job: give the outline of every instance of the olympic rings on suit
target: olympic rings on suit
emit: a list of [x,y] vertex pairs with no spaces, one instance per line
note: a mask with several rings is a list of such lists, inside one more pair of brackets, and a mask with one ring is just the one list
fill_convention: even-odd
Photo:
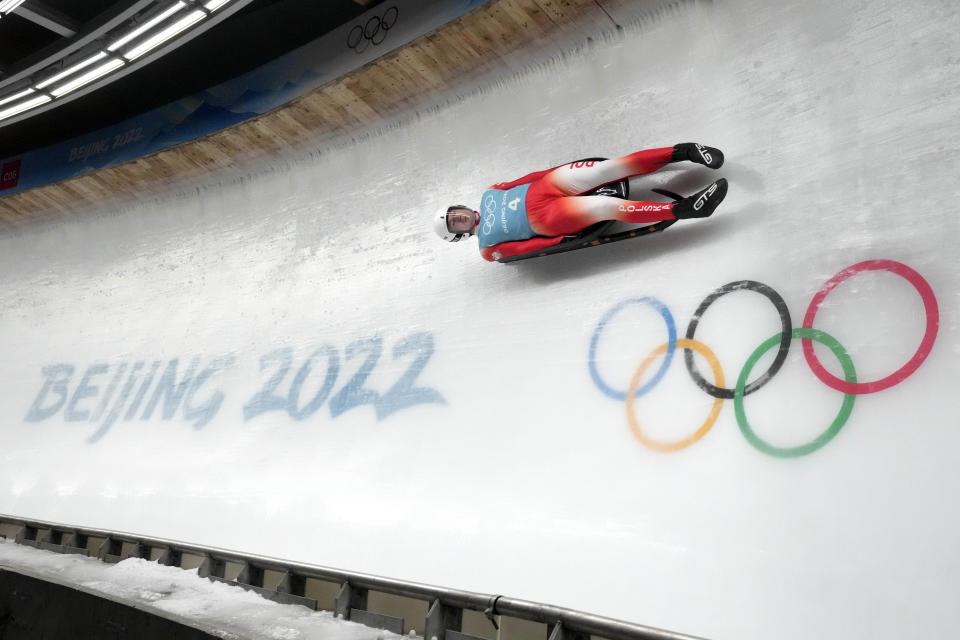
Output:
[[[768,285],[751,280],[731,282],[716,289],[701,302],[688,325],[686,337],[678,340],[672,314],[663,302],[651,297],[629,298],[618,303],[603,315],[591,338],[588,361],[590,374],[597,387],[606,395],[616,400],[626,401],[628,423],[634,436],[648,448],[664,452],[682,450],[703,438],[717,420],[723,399],[733,399],[737,423],[745,439],[758,450],[768,455],[785,458],[806,455],[823,447],[837,435],[849,418],[857,395],[872,393],[894,386],[914,373],[931,352],[939,327],[939,309],[935,294],[927,281],[918,273],[904,264],[890,260],[868,260],[848,267],[829,279],[813,298],[807,310],[802,327],[793,329],[789,312],[782,297]],[[853,360],[836,339],[812,326],[817,312],[826,296],[838,285],[856,274],[872,270],[888,271],[904,278],[919,292],[926,314],[926,326],[921,345],[907,363],[888,376],[874,382],[858,382]],[[744,407],[744,398],[764,385],[778,372],[786,358],[790,344],[795,339],[801,340],[806,361],[816,376],[827,385],[844,393],[844,399],[837,417],[822,434],[807,444],[791,447],[777,447],[758,437],[747,420]],[[725,388],[721,365],[711,350],[693,337],[703,314],[721,296],[740,290],[754,291],[768,298],[776,309],[782,325],[782,331],[764,341],[747,359],[733,389]],[[685,350],[686,368],[697,385],[716,400],[707,419],[691,436],[673,442],[660,442],[649,437],[641,430],[634,411],[635,399],[651,390],[664,377],[677,347]],[[600,375],[596,364],[598,342],[602,331],[621,310],[632,304],[649,305],[661,314],[667,327],[668,341],[653,351],[640,365],[625,392],[612,388]],[[827,372],[817,359],[812,346],[814,340],[829,348],[839,360],[844,373],[843,381]],[[776,346],[778,350],[773,362],[766,372],[748,385],[747,379],[759,359]],[[708,383],[694,367],[692,350],[706,357],[714,375],[714,384]],[[639,382],[653,360],[663,354],[664,361],[651,380],[641,387]]]
[[375,46],[381,44],[385,39],[389,30],[396,24],[400,12],[395,5],[386,9],[382,16],[371,16],[363,26],[356,24],[347,35],[347,46],[359,54],[365,51],[369,42]]

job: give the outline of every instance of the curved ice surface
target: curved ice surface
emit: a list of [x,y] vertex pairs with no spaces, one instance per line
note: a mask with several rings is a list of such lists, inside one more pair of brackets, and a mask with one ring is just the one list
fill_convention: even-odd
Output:
[[[958,7],[952,1],[770,3],[734,0],[613,7],[624,31],[513,74],[484,79],[439,106],[343,141],[130,206],[112,204],[0,239],[1,512],[205,543],[431,583],[542,601],[716,638],[896,637],[946,634],[958,625],[957,466],[958,292]],[[476,202],[486,185],[588,155],[614,155],[691,140],[722,147],[728,160],[720,172],[677,164],[633,183],[636,194],[656,185],[687,193],[720,174],[731,180],[728,198],[711,220],[680,222],[660,236],[509,265],[485,264],[472,246],[442,244],[431,234],[427,216],[442,203]],[[858,382],[878,381],[908,365],[895,386],[849,399],[814,376],[797,338],[770,382],[744,399],[739,421],[734,399],[719,400],[715,423],[704,425],[716,401],[693,382],[680,351],[632,408],[597,382],[623,394],[645,357],[668,340],[668,323],[683,340],[695,311],[714,290],[737,281],[758,281],[776,292],[799,329],[818,291],[847,268],[867,261],[893,267],[852,273],[822,298],[813,323],[848,354]],[[753,352],[782,329],[777,307],[756,291],[740,290],[716,298],[699,320],[694,337],[714,354],[730,389]],[[843,375],[837,350],[816,344],[823,379]],[[753,365],[752,381],[771,365],[777,341]],[[644,443],[686,440],[686,448],[659,452]],[[712,383],[710,365],[697,355],[696,370]]]

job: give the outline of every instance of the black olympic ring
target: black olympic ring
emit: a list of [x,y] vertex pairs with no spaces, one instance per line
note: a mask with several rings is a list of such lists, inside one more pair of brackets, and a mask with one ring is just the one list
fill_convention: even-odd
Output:
[[[745,387],[744,396],[764,386],[779,370],[786,360],[792,339],[792,323],[789,311],[784,300],[774,289],[760,282],[749,280],[742,280],[725,284],[714,291],[703,300],[692,316],[685,335],[686,339],[693,340],[696,329],[702,316],[713,302],[724,295],[735,291],[746,290],[757,292],[769,299],[776,309],[782,325],[782,336],[777,353],[773,362],[766,372]],[[685,349],[684,354],[686,367],[694,380],[699,387],[714,398],[734,399],[734,389],[718,387],[710,383],[697,371],[691,349]]]
[[366,50],[368,41],[375,46],[380,44],[385,40],[387,33],[397,22],[399,11],[396,6],[390,6],[382,16],[371,16],[363,26],[356,24],[348,34],[347,43],[348,47],[355,50],[359,54]]

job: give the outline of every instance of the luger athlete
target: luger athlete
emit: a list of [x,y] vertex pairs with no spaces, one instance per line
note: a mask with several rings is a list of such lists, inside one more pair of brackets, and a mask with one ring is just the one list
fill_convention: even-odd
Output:
[[695,143],[681,143],[671,147],[639,151],[616,159],[570,163],[548,170],[531,173],[515,181],[495,184],[483,194],[480,212],[460,204],[443,208],[434,219],[435,230],[442,239],[453,242],[476,234],[482,256],[488,261],[537,251],[560,243],[563,239],[597,222],[612,220],[642,224],[675,219],[700,218],[710,216],[726,195],[727,181],[721,178],[704,189],[677,202],[669,203],[625,200],[605,195],[581,195],[601,186],[630,177],[650,173],[671,162],[692,161],[717,170],[725,160],[720,150]]

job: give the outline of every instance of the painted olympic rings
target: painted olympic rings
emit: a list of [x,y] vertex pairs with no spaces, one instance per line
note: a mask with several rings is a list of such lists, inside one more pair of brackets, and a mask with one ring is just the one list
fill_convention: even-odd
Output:
[[[744,290],[754,291],[768,298],[776,309],[781,322],[783,335],[777,355],[768,370],[756,380],[746,386],[745,394],[750,394],[766,384],[777,372],[785,361],[790,347],[792,323],[788,309],[783,299],[777,292],[767,285],[752,280],[741,280],[723,285],[707,296],[694,313],[687,328],[686,336],[687,340],[693,340],[696,329],[702,316],[713,302],[722,296],[735,291]],[[687,369],[699,387],[714,398],[733,399],[735,390],[713,385],[707,382],[695,368],[692,351],[688,350],[684,354]]]
[[936,298],[931,287],[921,275],[909,267],[901,263],[889,260],[871,260],[858,263],[843,270],[828,281],[813,298],[806,312],[803,324],[803,328],[811,328],[817,312],[826,296],[838,285],[852,276],[865,271],[876,270],[888,271],[902,277],[915,287],[922,300],[926,315],[926,330],[920,345],[914,355],[905,365],[886,377],[876,381],[859,383],[840,380],[825,370],[816,358],[811,340],[807,339],[802,340],[804,354],[809,366],[821,381],[832,388],[846,393],[863,394],[884,390],[901,382],[914,372],[919,367],[929,354],[935,341],[939,325],[939,310]]
[[359,54],[366,50],[369,42],[375,46],[380,44],[385,40],[387,33],[397,22],[399,11],[396,6],[391,6],[380,16],[372,16],[362,26],[358,24],[354,26],[348,34],[347,41],[347,46]]
[[660,313],[666,324],[668,333],[667,354],[663,363],[651,381],[642,387],[634,391],[636,396],[640,396],[658,383],[665,374],[671,363],[677,341],[676,327],[672,314],[664,304],[655,298],[649,297],[640,297],[627,299],[617,304],[603,316],[594,332],[589,349],[589,366],[591,377],[600,390],[610,397],[616,400],[624,400],[627,396],[626,392],[616,390],[606,384],[600,375],[595,362],[596,351],[601,331],[620,310],[632,304],[644,304],[652,307]]
[[[736,418],[742,434],[754,447],[763,452],[776,457],[797,457],[811,453],[826,445],[840,430],[849,418],[852,411],[856,395],[851,393],[846,393],[839,413],[827,430],[808,444],[792,447],[775,447],[757,436],[747,421],[744,408],[746,380],[757,361],[770,349],[781,341],[782,334],[777,334],[760,345],[751,355],[746,362],[736,384],[734,400]],[[846,382],[856,384],[856,374],[852,360],[837,340],[824,332],[807,328],[797,328],[791,332],[790,337],[817,341],[827,346],[836,355],[842,366]]]
[[[688,326],[685,338],[677,339],[674,319],[666,305],[653,297],[637,297],[623,300],[607,311],[598,323],[591,338],[588,361],[590,374],[597,387],[606,395],[616,400],[626,401],[627,419],[634,436],[647,447],[662,452],[677,451],[688,447],[705,436],[716,422],[723,399],[733,399],[738,427],[749,444],[767,455],[786,458],[806,455],[820,449],[834,438],[850,417],[856,396],[886,389],[901,382],[916,371],[932,350],[939,328],[939,308],[933,289],[920,274],[904,264],[889,260],[871,260],[858,263],[843,270],[826,282],[811,301],[801,328],[793,328],[789,312],[782,297],[768,285],[750,280],[731,282],[716,289],[700,303]],[[835,338],[812,327],[817,312],[826,296],[840,283],[859,273],[872,270],[888,271],[907,279],[920,295],[926,314],[926,329],[920,346],[908,362],[893,373],[875,382],[858,382],[852,359]],[[780,370],[794,338],[801,340],[806,361],[817,377],[827,385],[845,394],[842,406],[836,418],[823,433],[807,444],[790,447],[777,447],[758,437],[746,419],[743,398],[764,385]],[[781,321],[782,331],[764,341],[747,359],[733,389],[725,388],[721,365],[711,350],[694,338],[700,319],[713,302],[723,295],[742,290],[754,291],[768,298],[776,309]],[[710,415],[692,435],[674,442],[659,442],[647,436],[640,427],[635,415],[635,399],[652,389],[665,375],[677,348],[685,349],[686,368],[697,385],[715,399]],[[601,377],[596,362],[598,344],[602,331],[621,310],[632,304],[648,305],[659,312],[667,326],[668,341],[649,354],[639,366],[626,391],[615,390]],[[812,341],[820,342],[829,348],[840,362],[844,375],[843,381],[827,372],[815,356]],[[778,351],[769,369],[748,385],[747,380],[757,362],[775,346]],[[713,371],[714,385],[707,382],[694,367],[692,350],[705,356]],[[650,381],[640,387],[640,380],[653,361],[664,354],[664,361]]]
[[[626,396],[627,400],[627,415],[629,424],[634,435],[641,443],[654,450],[666,452],[679,450],[688,447],[703,437],[712,427],[718,417],[724,398],[716,396],[710,413],[707,418],[694,434],[679,441],[666,443],[655,440],[645,435],[640,428],[636,420],[634,410],[634,398],[640,380],[643,374],[655,358],[668,350],[669,344],[665,343],[656,349],[643,361],[632,379]],[[719,361],[714,353],[706,345],[691,339],[679,339],[676,343],[677,347],[687,350],[688,354],[695,350],[706,358],[712,369],[715,380],[721,387],[724,383],[724,377]]]

